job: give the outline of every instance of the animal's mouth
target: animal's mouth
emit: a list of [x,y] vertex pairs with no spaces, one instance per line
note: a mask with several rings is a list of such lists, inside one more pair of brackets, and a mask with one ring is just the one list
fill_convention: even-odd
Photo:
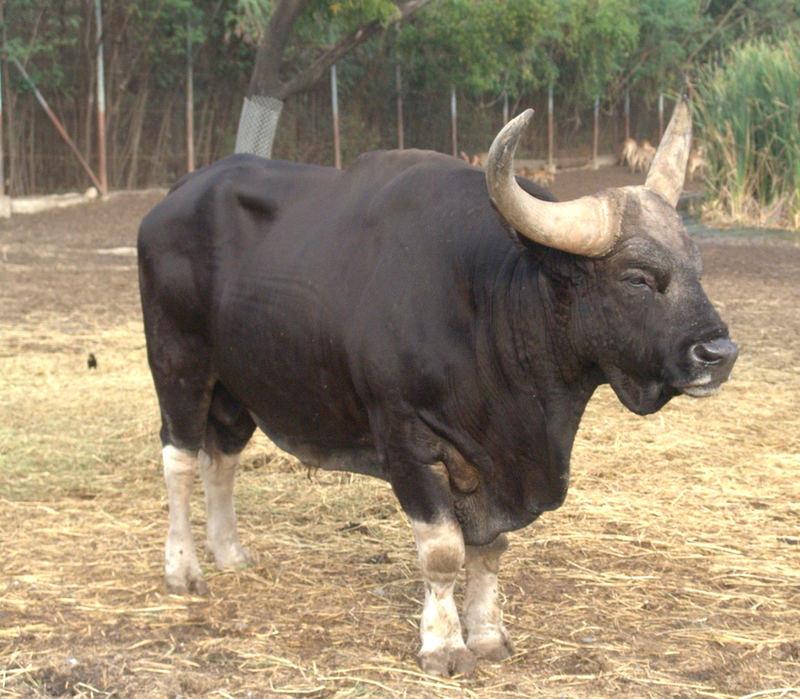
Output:
[[696,398],[708,397],[719,392],[721,386],[728,378],[738,355],[738,347],[726,337],[720,337],[709,341],[699,342],[690,347],[686,356],[688,360],[686,370],[691,376],[690,380],[672,382],[675,391]]
[[607,379],[619,399],[626,408],[639,415],[644,415],[656,412],[662,407],[678,392],[665,382],[661,381],[628,375],[616,368],[612,367],[605,370]]
[[675,386],[675,390],[682,394],[697,398],[702,398],[714,395],[720,391],[721,385],[726,379],[719,381],[715,381],[710,378],[704,378],[685,385]]

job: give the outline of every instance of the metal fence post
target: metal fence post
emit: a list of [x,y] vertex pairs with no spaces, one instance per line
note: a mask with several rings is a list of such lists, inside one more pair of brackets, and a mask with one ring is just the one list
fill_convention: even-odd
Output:
[[456,91],[454,87],[451,90],[451,128],[452,150],[452,154],[457,157],[458,156],[457,141],[457,108]]
[[187,10],[186,31],[187,35],[186,94],[186,132],[187,154],[187,172],[191,172],[195,169],[194,154],[194,118],[193,75],[193,49],[191,37],[191,16]]
[[333,125],[334,164],[337,169],[341,169],[341,152],[340,145],[339,122],[338,92],[336,66],[335,64],[331,66],[331,82]]
[[596,97],[594,103],[593,139],[592,166],[594,169],[598,169],[598,158],[599,136],[599,97]]
[[553,114],[554,110],[553,99],[553,82],[551,78],[548,87],[547,110],[548,144],[547,169],[550,173],[555,171],[554,156],[554,121]]
[[107,158],[106,147],[105,118],[106,109],[105,96],[104,67],[103,38],[103,30],[101,0],[96,0],[95,5],[97,41],[97,96],[98,112],[97,116],[98,122],[98,161],[100,194],[104,196],[108,193]]
[[397,101],[397,141],[399,150],[404,150],[404,135],[403,112],[403,99],[402,90],[401,69],[399,64],[397,64],[395,72]]

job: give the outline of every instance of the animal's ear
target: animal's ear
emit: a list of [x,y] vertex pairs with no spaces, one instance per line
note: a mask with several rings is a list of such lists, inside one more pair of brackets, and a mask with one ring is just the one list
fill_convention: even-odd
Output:
[[499,219],[504,229],[511,240],[520,251],[543,247],[539,244],[522,235],[511,226],[499,212],[496,212]]

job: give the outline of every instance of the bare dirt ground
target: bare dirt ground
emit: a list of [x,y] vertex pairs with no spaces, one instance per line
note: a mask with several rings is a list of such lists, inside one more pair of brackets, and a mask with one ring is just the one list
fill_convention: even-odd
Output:
[[[591,401],[574,450],[571,492],[564,507],[513,536],[501,573],[506,619],[518,652],[503,664],[482,663],[472,679],[441,680],[421,674],[415,661],[422,593],[412,535],[387,486],[368,478],[335,473],[308,473],[261,439],[247,450],[236,491],[242,537],[257,559],[248,571],[217,572],[207,565],[210,593],[206,598],[168,595],[161,580],[167,505],[159,467],[158,413],[146,365],[133,247],[139,220],[164,193],[119,193],[106,201],[0,221],[0,696],[167,697],[398,697],[800,697],[800,262],[800,245],[782,241],[704,240],[700,244],[706,267],[705,285],[742,349],[732,380],[719,396],[703,401],[679,397],[657,415],[641,419],[626,412],[605,387]],[[611,185],[641,182],[641,177],[616,169],[561,174],[551,188],[563,198]],[[194,504],[196,535],[202,550],[202,494]],[[99,362],[94,372],[85,365],[90,350]]]

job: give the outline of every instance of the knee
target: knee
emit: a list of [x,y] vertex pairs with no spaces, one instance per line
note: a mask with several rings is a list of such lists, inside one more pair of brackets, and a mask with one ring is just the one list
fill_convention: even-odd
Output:
[[169,481],[173,478],[187,477],[193,477],[198,456],[197,452],[181,449],[168,444],[164,446],[162,451],[163,465],[165,478]]
[[434,524],[412,521],[423,575],[427,581],[432,582],[445,583],[454,580],[464,563],[465,559],[465,548],[461,531],[457,523],[450,521]]
[[495,540],[488,544],[483,546],[467,547],[466,563],[468,570],[478,571],[483,570],[496,575],[499,570],[499,560],[502,555],[508,548],[508,540],[506,534],[499,534]]
[[198,460],[199,470],[204,482],[217,484],[222,483],[226,483],[232,479],[235,474],[239,461],[239,454],[225,454],[218,450],[213,450],[211,454],[204,450],[200,450]]

